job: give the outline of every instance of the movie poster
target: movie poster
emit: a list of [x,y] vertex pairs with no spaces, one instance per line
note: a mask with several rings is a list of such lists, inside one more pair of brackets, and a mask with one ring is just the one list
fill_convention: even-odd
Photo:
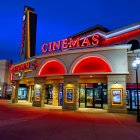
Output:
[[36,90],[35,97],[35,101],[40,101],[40,90]]
[[67,102],[73,102],[73,88],[67,88],[66,90],[67,98]]
[[122,102],[122,90],[120,89],[121,90],[117,89],[112,89],[112,104],[121,104]]

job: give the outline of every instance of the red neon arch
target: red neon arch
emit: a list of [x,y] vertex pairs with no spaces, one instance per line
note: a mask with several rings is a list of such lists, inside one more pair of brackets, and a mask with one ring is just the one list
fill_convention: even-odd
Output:
[[72,73],[84,73],[99,72],[110,72],[112,71],[110,65],[103,59],[99,57],[95,56],[89,56],[87,57],[86,57],[77,62],[72,71]]
[[38,75],[42,76],[49,75],[54,75],[52,74],[58,75],[56,74],[60,75],[58,74],[64,74],[65,73],[65,69],[63,65],[59,62],[55,60],[51,60],[47,62],[46,62],[40,69],[38,73]]

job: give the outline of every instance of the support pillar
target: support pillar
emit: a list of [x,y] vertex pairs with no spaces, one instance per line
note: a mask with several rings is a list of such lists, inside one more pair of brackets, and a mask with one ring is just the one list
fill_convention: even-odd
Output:
[[58,96],[59,88],[58,84],[53,84],[53,100],[52,105],[54,106],[58,106]]
[[109,75],[108,78],[108,112],[124,113],[128,112],[127,111],[126,104],[126,76],[124,75]]
[[40,107],[44,107],[45,97],[45,79],[43,78],[35,78],[34,81],[35,79],[34,89],[34,93],[32,106]]
[[62,109],[65,110],[76,110],[74,111],[78,110],[78,92],[79,94],[78,90],[79,92],[78,83],[78,76],[64,76],[64,80],[63,93],[63,102]]
[[13,103],[18,103],[18,91],[19,85],[19,81],[15,81],[13,84],[12,88],[12,92],[11,101]]
[[28,102],[31,102],[31,85],[29,85],[28,89],[29,87],[28,92]]

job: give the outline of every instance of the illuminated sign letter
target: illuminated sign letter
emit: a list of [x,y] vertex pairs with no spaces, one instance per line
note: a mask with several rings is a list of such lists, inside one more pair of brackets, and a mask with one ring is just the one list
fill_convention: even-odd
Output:
[[43,53],[48,52],[48,48],[47,50],[48,44],[43,44],[42,47],[42,51]]
[[25,69],[26,69],[30,68],[30,63],[25,63]]
[[79,40],[80,37],[77,37],[75,41],[71,38],[69,38],[69,42],[70,40],[69,44],[70,43],[69,48],[78,47],[80,47]]
[[88,37],[85,37],[83,41],[81,46],[91,46],[90,42],[89,41]]
[[53,51],[52,50],[52,46],[53,42],[50,42],[49,45],[49,52]]
[[60,42],[59,40],[57,44],[57,42],[53,42],[52,46],[52,50],[55,51],[57,47],[58,50],[60,50]]
[[62,50],[65,49],[69,48],[68,47],[68,39],[64,39],[63,41],[62,39]]
[[99,43],[99,35],[95,34],[97,35],[93,35],[92,38],[92,45],[98,45]]

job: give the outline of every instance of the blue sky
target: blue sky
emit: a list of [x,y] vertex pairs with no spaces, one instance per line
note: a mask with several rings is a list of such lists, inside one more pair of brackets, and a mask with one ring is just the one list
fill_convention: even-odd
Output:
[[99,24],[111,30],[117,29],[117,28],[140,21],[140,14],[139,10],[140,4],[140,0],[69,0],[71,1],[65,0],[5,0],[0,2],[0,15],[1,19],[0,26],[0,59],[6,59],[11,60],[15,63],[20,61],[20,49],[21,39],[22,23],[23,9],[25,5],[29,6],[35,9],[38,16],[37,23],[37,28],[36,49],[36,55],[41,54],[41,48],[42,44],[47,42],[60,40],[74,34],[93,26]]

